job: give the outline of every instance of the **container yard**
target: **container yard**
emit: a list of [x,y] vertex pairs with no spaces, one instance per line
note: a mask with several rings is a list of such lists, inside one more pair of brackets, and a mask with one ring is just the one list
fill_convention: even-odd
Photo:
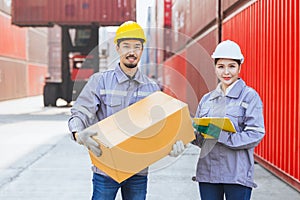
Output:
[[137,19],[137,12],[143,13],[146,19],[144,25],[147,40],[140,68],[145,74],[161,84],[163,92],[187,103],[189,107],[190,115],[194,117],[199,101],[203,95],[217,87],[218,80],[215,76],[214,65],[211,55],[219,42],[229,39],[237,42],[241,47],[245,59],[240,76],[248,85],[256,90],[262,99],[266,134],[262,141],[255,150],[255,161],[274,176],[287,185],[299,195],[300,189],[300,118],[299,109],[300,95],[299,70],[298,65],[300,57],[300,20],[299,16],[300,4],[298,0],[200,0],[154,0],[146,7],[138,7],[137,0],[39,0],[0,0],[0,102],[43,96],[42,105],[46,108],[59,106],[62,100],[66,106],[71,106],[91,75],[110,68],[115,64],[116,58],[113,41],[114,32],[107,32],[106,27],[117,27],[125,21]]

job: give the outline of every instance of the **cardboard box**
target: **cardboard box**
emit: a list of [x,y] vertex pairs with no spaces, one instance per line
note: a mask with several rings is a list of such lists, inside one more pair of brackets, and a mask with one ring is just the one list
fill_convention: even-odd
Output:
[[139,172],[160,159],[168,155],[171,150],[173,145],[178,140],[182,140],[185,145],[195,139],[193,127],[188,108],[188,105],[176,99],[161,92],[155,92],[142,100],[124,109],[88,128],[99,132],[94,138],[101,144],[102,156],[96,157],[90,152],[91,162],[119,183]]

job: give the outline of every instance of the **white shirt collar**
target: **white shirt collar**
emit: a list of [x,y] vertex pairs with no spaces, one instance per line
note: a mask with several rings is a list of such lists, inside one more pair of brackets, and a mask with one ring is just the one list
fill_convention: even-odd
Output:
[[[233,83],[227,88],[226,87],[225,94],[226,95],[229,93],[236,83],[239,83],[237,82],[241,79],[239,79]],[[222,89],[221,86],[221,81],[218,85],[218,87],[223,94],[224,94]]]

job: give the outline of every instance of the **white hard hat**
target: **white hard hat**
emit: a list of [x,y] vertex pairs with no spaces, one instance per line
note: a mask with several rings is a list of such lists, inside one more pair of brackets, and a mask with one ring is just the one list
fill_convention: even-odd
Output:
[[244,58],[242,54],[241,50],[238,44],[230,40],[226,40],[218,44],[216,48],[211,57],[214,59],[219,58],[227,58],[231,59],[240,60],[242,64],[244,60]]

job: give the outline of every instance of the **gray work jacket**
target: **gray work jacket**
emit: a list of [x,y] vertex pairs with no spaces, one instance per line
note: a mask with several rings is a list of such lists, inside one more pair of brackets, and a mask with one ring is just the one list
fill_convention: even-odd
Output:
[[219,183],[239,184],[249,187],[257,187],[253,180],[254,166],[254,149],[263,138],[265,133],[262,102],[257,92],[253,89],[247,86],[243,80],[240,78],[226,95],[222,92],[219,86],[213,91],[203,96],[198,106],[196,117],[228,117],[232,121],[237,133],[221,131],[218,140],[206,140],[201,149],[201,151],[197,166],[196,179],[198,182]]

